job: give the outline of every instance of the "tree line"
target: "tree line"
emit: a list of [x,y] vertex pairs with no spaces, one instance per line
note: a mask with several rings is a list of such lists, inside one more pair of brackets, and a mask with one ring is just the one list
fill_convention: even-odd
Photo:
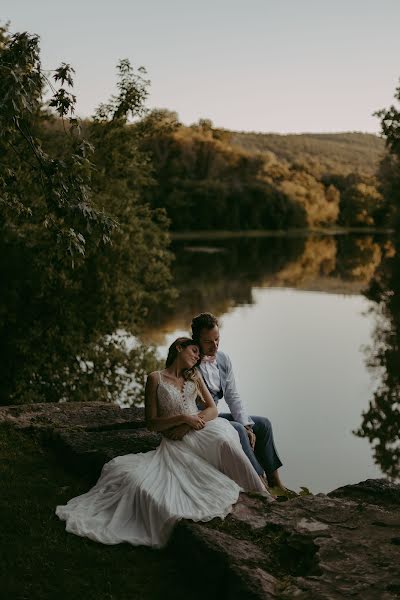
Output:
[[[144,126],[151,124],[152,134],[144,139],[144,149],[153,157],[154,175],[157,185],[148,191],[148,199],[152,206],[165,208],[170,219],[172,230],[230,230],[307,228],[340,226],[349,227],[382,227],[388,224],[388,210],[374,170],[379,164],[378,158],[383,142],[374,136],[356,135],[355,149],[363,147],[363,170],[355,159],[351,166],[343,157],[340,162],[330,148],[334,144],[331,140],[318,161],[315,150],[325,147],[321,140],[314,141],[313,155],[309,152],[291,154],[277,145],[276,151],[255,149],[248,141],[246,135],[215,128],[210,120],[203,119],[189,127],[180,124],[177,114],[166,110],[155,110],[144,118]],[[294,136],[288,136],[287,145],[295,144]],[[274,147],[276,135],[269,148]],[[346,143],[341,140],[339,148]]]
[[[156,109],[146,114],[137,123],[125,125],[144,155],[151,157],[151,172],[154,182],[145,189],[146,202],[154,209],[165,209],[172,231],[211,230],[251,230],[258,229],[283,230],[292,228],[341,227],[384,227],[389,225],[390,211],[376,173],[383,150],[383,141],[376,136],[365,134],[338,134],[337,140],[333,136],[305,136],[300,142],[296,136],[266,136],[262,134],[241,134],[213,127],[212,121],[204,119],[188,127],[179,122],[177,113],[167,110]],[[55,122],[48,128],[48,141],[58,147],[59,142],[57,132],[61,126]],[[266,143],[255,146],[250,141],[257,135]],[[91,129],[90,120],[86,125]]]

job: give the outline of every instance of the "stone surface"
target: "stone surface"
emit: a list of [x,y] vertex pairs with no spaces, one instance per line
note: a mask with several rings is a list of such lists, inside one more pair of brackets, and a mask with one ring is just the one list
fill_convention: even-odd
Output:
[[83,431],[67,429],[61,429],[42,437],[45,444],[52,447],[57,454],[61,462],[67,467],[87,475],[90,481],[95,482],[100,474],[103,465],[114,457],[127,454],[145,452],[157,448],[161,440],[161,436],[142,428],[123,429],[100,431]]
[[104,463],[119,455],[144,452],[154,449],[159,445],[161,438],[158,434],[148,431],[145,427],[143,408],[121,408],[117,405],[98,402],[89,402],[85,403],[62,403],[54,404],[46,403],[0,407],[0,421],[12,423],[15,427],[39,436],[43,444],[53,448],[60,460],[66,467],[86,475],[94,483],[97,479]]
[[[287,502],[270,504],[255,495],[242,494],[232,513],[222,522],[216,519],[206,524],[182,523],[176,530],[170,545],[189,563],[201,556],[207,557],[206,569],[211,580],[215,580],[221,592],[220,597],[234,600],[241,597],[260,599],[276,598],[287,600],[294,598],[329,600],[351,598],[362,600],[392,600],[400,598],[400,512],[385,502],[385,482],[373,483],[375,504],[371,504],[323,495],[299,497]],[[379,485],[383,485],[383,504],[377,503]],[[399,491],[400,487],[391,483],[391,492]],[[235,582],[234,589],[229,588],[233,578]],[[231,590],[223,596],[225,586]],[[246,588],[246,596],[241,595]]]
[[[331,600],[351,598],[362,600],[394,600],[400,598],[400,486],[383,480],[369,480],[337,489],[326,495],[304,496],[285,502],[269,503],[258,494],[241,494],[239,501],[225,520],[215,519],[207,523],[180,522],[173,534],[169,548],[181,563],[189,585],[201,585],[207,598],[222,600],[293,600]],[[42,404],[0,408],[0,421],[6,421],[30,434],[39,435],[43,443],[51,447],[68,468],[85,473],[95,482],[104,463],[117,455],[147,451],[156,448],[161,437],[145,429],[143,409],[122,409],[115,405],[100,403]]]
[[182,521],[176,528],[169,547],[184,563],[189,573],[194,564],[201,568],[201,584],[204,588],[204,596],[208,598],[216,598],[234,600],[257,600],[261,598],[267,600],[276,598],[277,579],[262,567],[266,561],[264,552],[249,540],[239,539],[237,535],[219,531],[211,526],[207,527],[186,521]]
[[400,486],[393,483],[385,479],[369,479],[357,484],[349,485],[339,488],[329,493],[327,496],[339,498],[348,498],[360,502],[364,502],[372,504],[376,503],[381,506],[383,505],[390,507],[400,506]]
[[43,428],[78,427],[89,430],[99,430],[110,429],[144,427],[144,409],[136,407],[121,409],[118,405],[99,402],[83,402],[81,403],[42,403],[0,407],[0,421],[7,421],[22,429],[29,428],[38,429]]

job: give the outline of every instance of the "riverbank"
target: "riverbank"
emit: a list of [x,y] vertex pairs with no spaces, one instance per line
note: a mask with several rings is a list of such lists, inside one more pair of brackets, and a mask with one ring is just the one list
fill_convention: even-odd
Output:
[[206,597],[221,600],[355,599],[364,600],[380,598],[395,600],[400,590],[397,564],[400,560],[399,516],[400,487],[383,480],[372,480],[338,489],[327,495],[305,496],[285,502],[267,503],[259,495],[244,494],[225,521],[217,519],[205,524],[182,522],[177,528],[166,551],[154,551],[125,544],[106,546],[66,533],[64,525],[54,514],[54,507],[87,490],[96,479],[104,461],[123,453],[144,451],[157,446],[159,439],[143,428],[143,410],[135,408],[119,409],[116,405],[97,403],[41,404],[0,408],[0,464],[3,487],[0,504],[3,549],[1,588],[7,598],[22,600],[60,600],[73,597],[95,600],[157,599],[194,600]]

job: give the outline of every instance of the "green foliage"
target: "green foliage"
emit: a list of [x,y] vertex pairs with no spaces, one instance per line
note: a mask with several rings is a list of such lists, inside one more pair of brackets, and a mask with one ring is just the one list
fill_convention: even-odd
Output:
[[303,486],[301,486],[300,489],[301,490],[298,495],[301,496],[313,495],[307,487]]
[[399,210],[400,204],[400,156],[395,155],[388,153],[381,162],[378,172],[379,186],[379,190],[384,200],[381,205],[380,218],[387,223],[398,228],[400,220]]
[[158,185],[150,189],[148,197],[154,207],[165,207],[174,230],[243,229],[283,229],[293,226],[304,226],[306,222],[306,215],[303,207],[264,177],[264,161],[260,157],[235,150],[228,146],[218,130],[213,130],[211,122],[201,119],[199,124],[185,129],[174,121],[174,126],[166,129],[164,115],[160,115],[162,127],[153,126],[153,134],[143,139],[143,148],[153,156],[154,168],[154,176]]
[[[374,303],[373,311],[376,318],[376,326],[373,335],[373,343],[365,350],[367,357],[367,365],[376,378],[375,392],[368,409],[363,413],[361,425],[354,433],[360,437],[368,439],[373,446],[375,459],[384,473],[394,479],[400,476],[400,450],[398,433],[400,428],[400,383],[398,366],[400,355],[400,322],[399,285],[400,265],[398,249],[392,246],[381,269],[378,277],[374,278],[366,294]],[[382,196],[380,216],[396,227],[396,246],[398,246],[398,228],[400,220],[400,109],[392,105],[387,109],[383,109],[375,113],[381,120],[381,129],[388,152],[381,162],[378,174]],[[400,101],[400,86],[395,89],[395,100]]]
[[340,224],[347,226],[355,226],[366,225],[373,226],[375,222],[372,214],[379,209],[379,204],[381,197],[377,191],[375,186],[364,183],[355,183],[347,188],[341,196]]
[[360,437],[368,439],[373,448],[375,461],[389,478],[397,479],[400,475],[400,446],[399,441],[400,419],[400,377],[398,368],[400,357],[400,255],[393,248],[388,247],[387,255],[376,277],[374,277],[366,293],[367,298],[373,302],[371,309],[375,319],[375,326],[372,337],[372,343],[364,349],[368,368],[374,376],[375,382],[375,392],[367,410],[363,412],[361,424],[359,428],[352,433]]
[[128,123],[128,119],[137,119],[144,114],[148,83],[143,77],[143,68],[135,72],[127,59],[118,63],[118,93],[98,109],[94,118],[81,124],[71,116],[76,99],[66,87],[72,86],[72,69],[66,64],[55,71],[54,79],[62,86],[55,91],[49,105],[57,117],[44,106],[42,98],[43,80],[36,35],[3,33],[3,42],[0,47],[1,97],[1,205],[0,278],[7,282],[0,294],[0,358],[3,367],[0,376],[0,404],[43,401],[106,399],[114,401],[124,395],[126,401],[141,401],[144,381],[143,369],[158,364],[153,350],[136,344],[132,349],[114,335],[119,330],[132,339],[138,334],[151,308],[160,303],[167,304],[172,299],[168,223],[164,210],[151,208],[145,201],[145,189],[153,184],[150,159],[139,147],[140,136],[146,134]]
[[94,117],[94,121],[106,123],[121,120],[124,124],[129,117],[136,118],[146,113],[144,104],[148,94],[148,87],[151,81],[144,79],[146,72],[145,67],[139,67],[136,74],[128,59],[124,59],[119,62],[117,67],[119,78],[117,85],[118,91],[118,95],[112,95],[109,102],[101,104],[97,110]]
[[46,82],[40,61],[38,37],[26,33],[10,35],[4,27],[1,33],[2,40],[0,48],[0,141],[1,168],[0,181],[0,219],[4,226],[11,229],[33,226],[42,228],[43,234],[47,234],[53,242],[61,244],[61,253],[67,248],[72,257],[85,254],[86,236],[90,231],[92,242],[108,242],[112,231],[116,224],[114,220],[93,205],[89,190],[92,165],[89,159],[92,148],[87,142],[74,134],[76,121],[73,117],[75,98],[64,86],[72,87],[72,68],[64,63],[55,72],[52,79],[61,86],[57,91],[49,81],[53,94],[49,104],[63,119],[70,115],[71,152],[60,160],[44,151],[38,133],[38,126],[43,116],[42,97]]
[[379,183],[377,178],[358,174],[344,175],[334,174],[336,175],[326,175],[324,178],[325,183],[329,183],[337,189],[340,195],[338,224],[346,227],[375,226],[387,226],[389,223],[388,219],[384,213],[384,201],[380,192],[378,191]]
[[[339,199],[340,195],[335,187],[329,183],[325,183],[317,179],[300,163],[289,165],[269,159],[264,168],[264,179],[269,182],[289,199],[298,207],[303,209],[306,219],[305,225],[311,227],[334,224],[338,218],[339,208]],[[294,226],[298,226],[295,222]]]
[[[381,129],[383,137],[384,137],[386,146],[391,154],[398,156],[400,156],[400,114],[399,110],[396,106],[392,105],[389,108],[376,111],[375,115],[381,119]],[[400,84],[395,90],[394,97],[397,102],[400,102]]]
[[[400,109],[393,104],[387,109],[380,110],[375,113],[381,120],[381,130],[388,152],[381,162],[378,174],[380,181],[380,187],[384,200],[382,210],[384,214],[397,229],[400,222],[400,185]],[[400,85],[395,90],[394,97],[398,104],[400,101]]]
[[[240,134],[215,128],[210,120],[202,119],[188,128],[178,123],[177,116],[162,111],[145,117],[152,122],[152,133],[143,139],[144,149],[152,154],[155,167],[154,176],[158,185],[150,189],[148,197],[153,206],[165,207],[172,222],[171,227],[177,231],[224,229],[228,230],[305,228],[343,224],[351,226],[385,225],[385,217],[380,196],[376,188],[377,183],[369,172],[376,168],[383,144],[377,137],[360,134],[340,134],[338,141],[334,136],[307,136],[307,140],[301,136],[271,136],[260,134]],[[344,162],[350,154],[358,157],[360,148],[364,151],[364,174],[355,157],[349,165]],[[350,177],[356,177],[361,189],[347,190],[353,183]],[[321,148],[325,148],[325,156],[320,157]],[[353,206],[356,211],[350,216]],[[340,189],[335,185],[338,180]]]
[[269,488],[270,493],[276,497],[277,502],[284,502],[295,498],[301,496],[306,496],[313,495],[307,487],[301,486],[300,492],[296,492],[287,488],[273,487]]
[[111,336],[104,336],[95,344],[91,344],[86,350],[84,356],[76,356],[75,362],[69,365],[69,377],[64,381],[60,382],[59,386],[54,385],[51,390],[55,399],[70,401],[93,397],[98,401],[111,402],[117,402],[121,407],[143,403],[143,391],[148,373],[162,368],[154,348],[137,342],[132,345],[132,338],[127,333],[120,332]]

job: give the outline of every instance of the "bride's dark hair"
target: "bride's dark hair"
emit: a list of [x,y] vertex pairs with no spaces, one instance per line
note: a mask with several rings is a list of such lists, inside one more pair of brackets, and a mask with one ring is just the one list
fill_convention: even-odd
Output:
[[[177,357],[178,353],[178,346],[185,348],[192,345],[197,346],[199,345],[191,338],[187,337],[179,337],[171,344],[168,351],[168,355],[165,364],[166,368],[173,364]],[[195,368],[187,369],[183,372],[183,376],[185,380],[191,379],[196,380],[195,372]]]

